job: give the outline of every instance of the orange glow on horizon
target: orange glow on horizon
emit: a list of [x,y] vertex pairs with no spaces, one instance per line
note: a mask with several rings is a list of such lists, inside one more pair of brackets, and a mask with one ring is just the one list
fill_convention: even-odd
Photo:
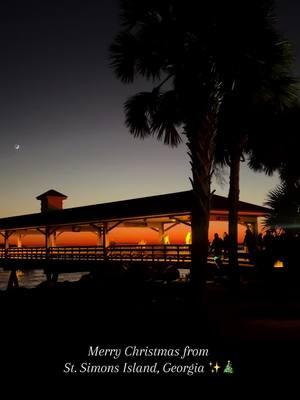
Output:
[[[159,244],[160,242],[158,233],[148,228],[139,228],[117,227],[109,235],[109,241],[118,244],[137,244],[142,241],[146,244]],[[96,246],[98,242],[96,234],[92,232],[66,232],[57,236],[56,245],[59,246]],[[185,225],[178,225],[166,232],[171,244],[186,244],[186,239],[191,231],[189,227]],[[224,232],[228,232],[228,222],[211,221],[209,228],[209,240],[212,241],[215,233],[218,233],[222,239]],[[22,246],[44,246],[45,243],[43,235],[27,235],[22,240]],[[242,243],[244,238],[246,227],[239,224],[238,231],[238,237],[239,243]],[[15,235],[13,235],[10,240],[10,245],[17,245],[17,239]],[[261,230],[261,226],[259,226],[259,230]],[[0,242],[3,243],[3,238]]]

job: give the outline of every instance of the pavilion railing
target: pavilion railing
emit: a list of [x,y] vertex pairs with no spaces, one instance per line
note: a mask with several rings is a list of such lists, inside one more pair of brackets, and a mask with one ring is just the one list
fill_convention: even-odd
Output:
[[51,247],[47,249],[44,247],[35,247],[21,248],[13,247],[6,249],[0,248],[0,258],[4,258],[14,260],[40,260],[69,261],[114,261],[131,262],[135,261],[142,262],[174,262],[179,263],[190,262],[191,258],[190,245],[117,245],[108,247],[98,246],[56,247]]
[[48,258],[51,260],[75,261],[100,261],[104,259],[104,255],[105,251],[103,246],[94,246],[96,247],[88,246],[79,246],[77,247],[51,247],[49,250],[49,254]]
[[106,248],[106,259],[113,261],[117,260],[127,262],[137,261],[144,262],[171,262],[182,263],[191,261],[190,245],[134,245],[136,246],[128,245],[118,245]]
[[1,249],[0,256],[2,258],[14,259],[27,260],[41,260],[46,259],[46,248],[44,247],[34,247],[22,248],[12,247],[5,250],[6,249]]
[[[171,244],[173,245],[158,245],[116,245],[107,247],[99,246],[79,246],[51,247],[47,249],[44,247],[25,247],[19,248],[15,247],[11,247],[7,249],[0,248],[0,259],[13,260],[24,260],[28,261],[41,260],[73,262],[82,261],[89,261],[93,262],[102,261],[141,262],[154,262],[186,264],[191,262],[191,245]],[[239,262],[244,263],[247,258],[247,253],[239,250]],[[214,262],[212,254],[208,259],[209,262]]]

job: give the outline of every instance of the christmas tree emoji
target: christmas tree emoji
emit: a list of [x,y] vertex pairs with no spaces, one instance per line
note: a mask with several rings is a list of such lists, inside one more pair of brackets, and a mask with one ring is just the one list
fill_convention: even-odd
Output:
[[223,372],[225,373],[223,374],[233,374],[234,372],[231,361],[228,361],[226,366]]

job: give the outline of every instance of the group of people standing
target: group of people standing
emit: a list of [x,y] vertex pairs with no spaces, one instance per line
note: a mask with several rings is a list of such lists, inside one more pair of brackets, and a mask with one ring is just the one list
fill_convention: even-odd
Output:
[[[300,232],[286,232],[282,230],[280,232],[268,230],[264,233],[260,233],[257,235],[247,228],[244,236],[243,245],[245,246],[249,261],[258,267],[264,269],[272,269],[276,260],[282,260],[282,263],[291,271],[295,271],[295,267],[297,266],[298,258],[297,252],[300,247]],[[214,238],[210,246],[210,253],[220,260],[228,258],[229,252],[230,252],[231,242],[230,236],[225,232],[222,239],[217,232],[214,234]]]
[[217,232],[214,234],[214,238],[210,246],[210,252],[216,257],[221,258],[223,257],[224,259],[228,257],[230,249],[231,243],[230,237],[229,236],[227,232],[224,232],[223,237],[222,239]]

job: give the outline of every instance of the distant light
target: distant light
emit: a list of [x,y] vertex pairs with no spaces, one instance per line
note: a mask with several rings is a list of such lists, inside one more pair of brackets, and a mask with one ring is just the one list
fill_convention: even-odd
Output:
[[163,238],[163,244],[167,245],[171,244],[170,243],[169,235],[164,235]]
[[274,264],[274,268],[284,268],[284,264],[282,260],[277,260]]
[[15,150],[20,150],[21,147],[20,144],[15,144],[14,146]]
[[189,245],[192,244],[192,239],[191,232],[189,232],[186,234],[185,243]]

